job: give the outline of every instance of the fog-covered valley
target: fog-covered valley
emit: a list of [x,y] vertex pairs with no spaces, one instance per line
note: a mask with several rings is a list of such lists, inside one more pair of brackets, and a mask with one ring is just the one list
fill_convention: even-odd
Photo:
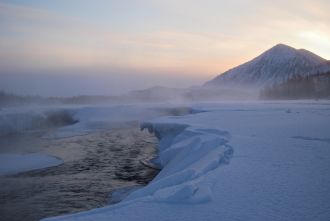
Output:
[[145,0],[113,1],[69,0],[46,1],[0,0],[0,221],[92,221],[114,220],[123,221],[171,220],[190,221],[229,221],[233,220],[270,221],[286,220],[293,221],[330,221],[330,25],[330,1],[323,0],[233,1],[215,0],[193,1],[151,1]]

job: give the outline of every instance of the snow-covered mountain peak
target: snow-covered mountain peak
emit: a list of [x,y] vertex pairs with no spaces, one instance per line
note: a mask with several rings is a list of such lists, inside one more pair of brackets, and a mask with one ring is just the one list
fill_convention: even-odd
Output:
[[304,49],[298,49],[282,44],[277,44],[257,57],[252,60],[225,72],[219,75],[212,80],[206,83],[205,86],[210,86],[215,87],[220,86],[225,87],[240,86],[255,87],[259,88],[267,85],[279,83],[286,81],[289,79],[299,76],[304,76],[316,73],[319,67],[327,61],[315,54]]
[[274,56],[287,55],[291,55],[292,57],[296,51],[296,49],[290,46],[283,44],[279,43],[281,44],[278,44],[274,46],[265,52],[268,54],[272,54]]
[[282,44],[278,44],[266,51],[256,58],[258,60],[262,60],[263,62],[268,61],[273,62],[271,63],[278,62],[283,62],[296,56],[297,52],[297,50],[289,46]]

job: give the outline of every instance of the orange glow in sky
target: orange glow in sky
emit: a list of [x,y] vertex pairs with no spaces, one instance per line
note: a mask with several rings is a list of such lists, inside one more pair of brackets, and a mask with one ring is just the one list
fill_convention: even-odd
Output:
[[268,1],[256,0],[251,1],[243,0],[229,1],[213,0],[198,1],[190,0],[169,0],[165,1],[133,0],[129,1],[99,0],[46,1],[34,0],[29,1],[17,0],[13,1],[1,0],[0,5],[0,73],[30,70],[28,72],[41,71],[45,74],[52,74],[57,71],[91,69],[104,71],[109,70],[127,70],[134,76],[134,69],[138,72],[150,72],[154,75],[179,75],[190,76],[196,84],[203,83],[214,76],[251,59],[278,43],[283,43],[296,48],[304,48],[330,60],[330,0],[291,0]]

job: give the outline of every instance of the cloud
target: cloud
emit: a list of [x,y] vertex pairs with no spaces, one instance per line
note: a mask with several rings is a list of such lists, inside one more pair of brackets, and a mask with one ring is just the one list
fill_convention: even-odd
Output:
[[202,69],[206,72],[210,70],[210,66],[214,67],[214,58],[209,58],[212,54],[222,57],[222,60],[226,60],[221,53],[215,52],[214,48],[219,47],[220,43],[215,37],[193,33],[174,31],[159,31],[128,34],[117,32],[94,26],[90,23],[82,22],[77,19],[60,15],[45,10],[0,3],[0,11],[5,21],[1,24],[7,31],[1,38],[0,64],[3,70],[12,67],[20,69],[75,68],[89,67],[102,68],[133,68],[153,71],[158,70],[175,72],[179,71],[196,73],[196,68],[200,73]]
[[[75,13],[68,13],[64,10],[50,7],[40,7],[0,2],[0,69],[14,71],[42,71],[46,74],[53,74],[57,71],[73,70],[77,73],[81,70],[108,71],[109,74],[124,73],[116,70],[128,70],[132,76],[137,73],[152,73],[156,75],[170,75],[175,76],[179,73],[190,76],[199,77],[201,82],[208,79],[217,74],[251,59],[267,49],[280,42],[288,44],[298,48],[305,48],[313,51],[330,60],[329,44],[330,28],[329,0],[322,0],[264,1],[260,0],[250,1],[245,0],[231,1],[207,0],[203,1],[183,0],[153,1],[149,0],[139,1],[132,1],[130,5],[115,1],[102,1],[102,10],[96,10],[101,7],[93,1],[84,0],[84,11]],[[78,4],[79,0],[69,4]],[[60,1],[61,5],[66,2]]]

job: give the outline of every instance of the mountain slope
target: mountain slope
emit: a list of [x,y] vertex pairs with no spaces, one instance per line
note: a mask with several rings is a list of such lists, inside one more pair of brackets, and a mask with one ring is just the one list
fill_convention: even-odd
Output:
[[285,82],[277,84],[264,87],[260,92],[260,97],[263,99],[330,99],[330,61],[318,67],[316,72],[313,73],[313,75],[305,76],[301,76],[292,78]]
[[312,75],[318,72],[318,70],[328,61],[315,54],[304,49],[296,49],[283,44],[278,44],[252,60],[227,71],[208,82],[206,82],[204,86],[211,87],[217,87],[219,86],[224,87],[241,86],[261,88],[265,86],[286,82],[288,80],[295,77]]

